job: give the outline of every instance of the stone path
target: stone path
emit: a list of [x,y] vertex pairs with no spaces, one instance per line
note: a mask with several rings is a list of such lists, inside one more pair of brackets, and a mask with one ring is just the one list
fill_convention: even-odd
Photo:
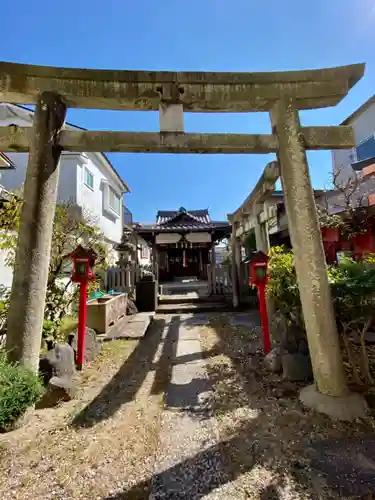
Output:
[[[208,317],[202,315],[197,317],[176,316],[171,320],[175,334],[173,351],[171,361],[173,365],[170,382],[165,397],[165,407],[160,438],[160,452],[156,462],[150,499],[198,499],[215,490],[222,484],[227,483],[219,449],[217,445],[219,440],[213,422],[210,418],[212,400],[210,390],[210,384],[202,357],[199,337],[200,325],[208,324]],[[222,498],[218,491],[212,498]]]

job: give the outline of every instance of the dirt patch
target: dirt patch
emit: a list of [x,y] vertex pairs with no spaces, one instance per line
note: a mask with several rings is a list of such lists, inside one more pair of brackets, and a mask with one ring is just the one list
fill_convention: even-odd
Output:
[[78,398],[57,408],[31,412],[26,425],[20,429],[0,437],[0,498],[16,500],[39,499],[103,499],[144,479],[144,489],[136,498],[147,498],[147,479],[152,476],[155,452],[157,448],[162,408],[160,394],[151,395],[151,389],[154,379],[153,364],[160,354],[160,343],[164,322],[155,321],[146,337],[140,341],[121,340],[105,343],[99,357],[78,375],[80,391]]
[[334,439],[364,436],[374,432],[374,422],[372,418],[352,423],[334,421],[323,415],[310,411],[302,406],[298,399],[299,390],[304,384],[285,381],[279,375],[271,374],[264,369],[262,351],[251,348],[251,345],[259,345],[260,328],[255,325],[253,329],[229,326],[228,316],[222,315],[212,318],[210,327],[202,328],[201,339],[204,353],[222,352],[217,356],[207,356],[207,368],[214,387],[214,412],[222,447],[222,452],[229,474],[233,477],[236,488],[240,493],[238,498],[265,499],[314,499],[345,498],[329,488],[322,474],[315,471],[311,468],[309,459],[304,452],[311,444],[322,439]]

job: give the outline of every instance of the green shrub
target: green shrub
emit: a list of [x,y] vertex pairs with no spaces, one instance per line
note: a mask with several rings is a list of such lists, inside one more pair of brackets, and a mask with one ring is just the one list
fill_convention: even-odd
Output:
[[8,312],[10,295],[10,288],[8,288],[2,285],[0,285],[0,335],[2,331],[6,329],[6,321]]
[[[366,332],[373,326],[375,315],[375,255],[370,255],[365,260],[357,261],[348,258],[338,265],[329,266],[328,275],[337,324],[343,340],[353,372],[353,376],[356,383],[363,383],[370,384],[374,383],[370,370],[365,339]],[[294,265],[294,259],[291,251],[279,247],[275,247],[270,250],[269,270],[270,278],[268,286],[268,295],[273,298],[276,306],[288,320],[296,321],[303,325],[303,318]],[[361,344],[360,363],[360,371],[357,370],[353,348],[351,346],[351,339],[354,333],[359,338]]]
[[44,392],[43,384],[37,375],[16,363],[10,363],[7,359],[5,351],[0,351],[0,429],[7,430],[25,413],[27,409],[38,401]]
[[288,318],[292,316],[299,318],[301,314],[301,308],[299,292],[294,264],[294,257],[291,251],[283,247],[272,247],[269,252],[269,257],[268,270],[270,278],[267,285],[267,293],[274,301],[278,309]]

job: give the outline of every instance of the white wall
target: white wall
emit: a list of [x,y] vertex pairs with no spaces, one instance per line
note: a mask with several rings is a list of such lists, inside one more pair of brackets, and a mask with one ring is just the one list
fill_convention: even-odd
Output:
[[[77,174],[76,178],[77,186],[77,204],[82,207],[95,219],[97,225],[109,241],[113,243],[120,243],[123,229],[122,214],[123,216],[122,205],[122,197],[121,188],[114,183],[113,180],[108,178],[108,171],[99,162],[95,161],[88,155],[81,155],[77,160]],[[120,214],[116,214],[113,210],[105,210],[104,197],[105,184],[109,184],[121,198]],[[85,167],[92,173],[94,180],[94,185],[93,190],[84,183]]]
[[7,287],[11,287],[13,278],[13,268],[10,267],[6,265],[6,260],[8,252],[4,249],[0,249],[0,285],[6,286]]
[[[118,243],[121,241],[122,229],[122,208],[119,215],[112,212],[104,210],[103,201],[103,194],[104,184],[106,180],[122,199],[121,188],[117,186],[114,182],[109,181],[106,169],[97,162],[85,155],[77,155],[63,154],[60,161],[60,175],[58,187],[58,201],[70,201],[80,206],[94,218],[96,224],[111,243]],[[28,155],[27,153],[11,153],[7,155],[17,167],[12,170],[2,170],[1,183],[7,190],[13,190],[22,187],[25,179]],[[94,190],[90,189],[84,182],[84,168],[88,168],[93,175],[94,179]]]
[[[77,175],[76,173],[78,160],[77,159],[77,154],[73,160],[68,154],[62,154],[60,161],[60,173],[57,198],[58,201],[69,201],[76,202],[77,180]],[[28,153],[7,153],[7,155],[12,161],[16,165],[15,169],[1,171],[1,184],[8,190],[12,190],[20,188],[23,186],[25,180],[28,158]]]
[[146,266],[150,265],[151,261],[151,254],[152,250],[151,249],[147,244],[144,239],[139,236],[137,236],[137,240],[138,246],[143,246],[141,247],[145,250],[144,251],[142,255],[142,250],[140,249],[137,250],[138,262],[141,266]]
[[371,105],[352,121],[356,143],[357,144],[361,142],[365,139],[370,135],[375,132],[375,103],[371,104]]
[[[58,189],[58,201],[70,201],[79,205],[86,211],[90,212],[95,219],[98,226],[111,246],[120,242],[123,228],[122,193],[123,187],[117,176],[108,164],[103,156],[98,154],[79,154],[63,153],[60,162],[60,175]],[[28,157],[28,153],[6,153],[16,166],[14,170],[2,171],[1,183],[7,190],[13,190],[22,187],[25,179]],[[4,103],[0,103],[0,126],[8,126],[14,124],[20,126],[32,126],[33,113],[22,108]],[[121,198],[120,215],[115,214],[112,210],[104,210],[103,197],[103,191],[105,180]],[[85,164],[94,176],[94,191],[84,184],[84,168]],[[67,128],[73,129],[75,128],[67,124]]]
[[[353,128],[355,139],[357,145],[363,141],[375,132],[375,103],[372,103],[366,110],[351,121],[351,124]],[[356,161],[356,152],[355,148],[353,150],[349,149],[345,150],[336,150],[332,151],[333,172],[334,171],[339,168],[340,172],[339,182],[345,180],[345,178],[353,172],[351,165],[352,162]]]

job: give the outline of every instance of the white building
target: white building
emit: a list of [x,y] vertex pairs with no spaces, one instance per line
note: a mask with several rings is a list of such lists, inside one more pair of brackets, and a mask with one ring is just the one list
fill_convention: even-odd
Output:
[[139,265],[143,267],[152,265],[151,264],[151,249],[147,243],[143,238],[138,235],[137,236],[137,257]]
[[[340,124],[343,125],[351,125],[353,129],[356,145],[353,149],[337,150],[332,151],[333,172],[339,172],[338,179],[339,183],[344,183],[353,173],[353,166],[355,170],[363,168],[363,170],[358,170],[358,175],[362,180],[358,195],[363,198],[363,202],[367,202],[371,205],[375,204],[374,196],[370,196],[375,192],[375,180],[372,176],[375,172],[375,95],[369,99]],[[331,195],[329,203],[333,202]]]
[[[90,218],[99,228],[103,234],[108,247],[110,261],[114,262],[117,258],[117,254],[114,250],[114,246],[120,243],[123,229],[123,194],[129,192],[129,188],[116,171],[106,156],[102,153],[72,153],[64,152],[61,157],[60,177],[58,187],[58,202],[70,202],[78,206],[84,214],[88,214]],[[2,171],[0,183],[8,190],[12,190],[22,187],[25,179],[27,165],[28,153],[7,153],[6,157],[14,164],[15,168]],[[0,126],[7,126],[14,125],[26,127],[32,125],[33,111],[20,106],[6,103],[0,103]],[[74,130],[80,128],[67,123],[64,128]]]

